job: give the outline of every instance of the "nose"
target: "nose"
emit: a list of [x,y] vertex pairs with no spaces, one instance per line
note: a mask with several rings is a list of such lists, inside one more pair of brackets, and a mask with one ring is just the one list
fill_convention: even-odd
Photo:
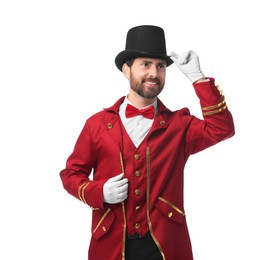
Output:
[[150,76],[154,78],[157,77],[158,73],[158,68],[155,66],[151,66],[150,71],[149,72]]

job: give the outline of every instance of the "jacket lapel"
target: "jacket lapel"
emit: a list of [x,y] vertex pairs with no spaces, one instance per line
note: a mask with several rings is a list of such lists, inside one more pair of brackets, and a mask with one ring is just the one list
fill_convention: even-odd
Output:
[[108,120],[104,122],[103,122],[105,129],[107,132],[111,137],[115,143],[115,144],[119,146],[122,151],[122,132],[120,119],[118,114],[117,114],[112,118],[111,118]]
[[121,127],[122,127],[119,114],[119,108],[123,101],[125,97],[123,97],[119,99],[112,107],[104,109],[106,113],[106,115],[103,121],[104,127],[107,132],[111,137],[116,145],[122,150],[122,131]]

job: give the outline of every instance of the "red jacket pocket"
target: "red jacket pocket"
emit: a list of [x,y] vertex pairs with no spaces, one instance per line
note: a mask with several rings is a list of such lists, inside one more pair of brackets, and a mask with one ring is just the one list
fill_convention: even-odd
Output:
[[107,210],[103,211],[102,210],[98,211],[94,211],[93,217],[95,221],[94,223],[92,233],[93,231],[93,237],[97,240],[106,234],[107,234],[114,220],[115,216],[111,209],[109,207]]
[[170,202],[162,197],[158,197],[158,199],[156,203],[155,204],[156,208],[168,219],[178,223],[182,223],[184,219],[185,215],[184,211],[180,209]]

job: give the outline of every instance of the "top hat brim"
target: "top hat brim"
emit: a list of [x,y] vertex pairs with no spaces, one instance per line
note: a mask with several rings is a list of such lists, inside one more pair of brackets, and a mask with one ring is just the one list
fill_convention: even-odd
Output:
[[128,60],[132,58],[145,57],[152,58],[163,59],[166,61],[166,65],[167,67],[171,65],[173,62],[173,61],[170,57],[170,56],[158,54],[151,53],[139,51],[131,50],[124,50],[117,55],[115,59],[115,63],[117,67],[120,71],[122,71],[122,67],[124,63]]

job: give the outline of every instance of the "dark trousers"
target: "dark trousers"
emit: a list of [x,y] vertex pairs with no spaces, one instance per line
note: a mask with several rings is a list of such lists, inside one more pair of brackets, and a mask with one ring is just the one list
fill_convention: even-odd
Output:
[[163,259],[161,254],[150,233],[149,231],[144,237],[132,237],[126,236],[126,243],[125,252],[126,260],[161,260]]

